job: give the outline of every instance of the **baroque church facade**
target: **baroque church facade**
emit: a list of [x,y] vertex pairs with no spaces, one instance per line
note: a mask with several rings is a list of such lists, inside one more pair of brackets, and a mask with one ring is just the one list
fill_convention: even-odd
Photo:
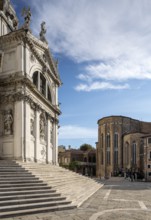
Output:
[[110,117],[105,117],[98,120],[98,141],[96,144],[97,156],[96,161],[97,159],[97,168],[96,166],[97,173],[97,177],[104,178],[110,178],[111,176],[115,176],[121,174],[125,172],[137,172],[135,173],[146,175],[146,166],[148,166],[149,156],[146,152],[144,144],[144,137],[148,136],[151,132],[151,122],[144,122],[127,117],[123,116],[108,116]]
[[59,108],[58,99],[58,88],[61,84],[61,82],[57,67],[57,62],[51,55],[48,44],[45,37],[46,30],[45,27],[45,22],[42,22],[39,38],[34,37],[30,29],[31,14],[30,9],[24,9],[23,13],[24,17],[24,23],[21,28],[18,28],[18,19],[14,10],[9,0],[0,0],[0,159],[13,159],[27,161],[43,162],[45,163],[58,164],[58,117],[61,113]]

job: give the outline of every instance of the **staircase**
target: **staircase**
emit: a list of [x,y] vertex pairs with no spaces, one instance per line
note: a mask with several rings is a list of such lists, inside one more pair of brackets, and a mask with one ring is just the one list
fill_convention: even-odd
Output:
[[45,182],[59,193],[64,197],[66,197],[68,201],[72,201],[72,205],[78,207],[93,194],[100,188],[104,185],[90,178],[79,174],[58,166],[48,164],[44,164],[30,163],[19,162],[19,164],[27,170],[29,171],[41,180]]
[[62,210],[75,208],[76,206],[72,205],[71,202],[66,200],[66,198],[59,193],[57,193],[55,189],[45,183],[33,174],[20,165],[13,161],[0,160],[0,218],[10,217],[20,215],[32,214],[37,213],[43,212],[50,211]]
[[11,217],[20,215],[24,215],[52,211],[63,210],[68,209],[72,209],[79,206],[102,186],[102,184],[95,181],[94,180],[57,166],[47,164],[29,163],[10,161],[4,160],[0,160],[0,218]]

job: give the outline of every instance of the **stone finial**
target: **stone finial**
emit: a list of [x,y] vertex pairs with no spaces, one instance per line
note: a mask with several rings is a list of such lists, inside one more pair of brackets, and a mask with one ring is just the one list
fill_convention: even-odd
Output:
[[40,40],[46,43],[47,43],[47,41],[45,37],[46,31],[45,23],[46,24],[44,21],[41,23],[41,30],[39,36],[40,36]]
[[30,30],[31,14],[30,8],[26,9],[27,8],[23,8],[22,12],[22,16],[24,16],[25,24],[24,22],[23,28],[26,30]]

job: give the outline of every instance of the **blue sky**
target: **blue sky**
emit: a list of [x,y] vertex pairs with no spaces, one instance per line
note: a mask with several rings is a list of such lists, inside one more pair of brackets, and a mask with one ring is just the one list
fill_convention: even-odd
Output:
[[62,113],[60,117],[59,141],[59,145],[78,147],[84,143],[95,145],[98,137],[97,128],[97,120],[103,117],[113,115],[122,115],[145,121],[151,121],[151,24],[151,0],[145,0],[75,0],[33,0],[29,1],[21,0],[12,0],[19,17],[23,6],[30,6],[32,13],[32,21],[31,25],[33,34],[38,36],[40,29],[40,25],[42,21],[46,21],[47,31],[46,35],[50,46],[50,49],[54,57],[59,59],[59,72],[63,84],[59,91],[59,100]]

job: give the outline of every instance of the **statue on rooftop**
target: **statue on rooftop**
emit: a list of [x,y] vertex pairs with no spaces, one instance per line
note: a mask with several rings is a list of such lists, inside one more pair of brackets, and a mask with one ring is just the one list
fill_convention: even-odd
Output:
[[24,22],[23,28],[27,30],[30,30],[31,14],[30,8],[26,9],[27,8],[23,8],[22,12],[22,16],[24,16],[25,24]]
[[10,8],[10,0],[4,0],[3,6],[3,10],[6,15],[9,14]]
[[47,41],[45,37],[46,31],[45,23],[46,24],[44,21],[41,23],[41,30],[39,36],[40,36],[40,40],[46,43],[47,43]]

